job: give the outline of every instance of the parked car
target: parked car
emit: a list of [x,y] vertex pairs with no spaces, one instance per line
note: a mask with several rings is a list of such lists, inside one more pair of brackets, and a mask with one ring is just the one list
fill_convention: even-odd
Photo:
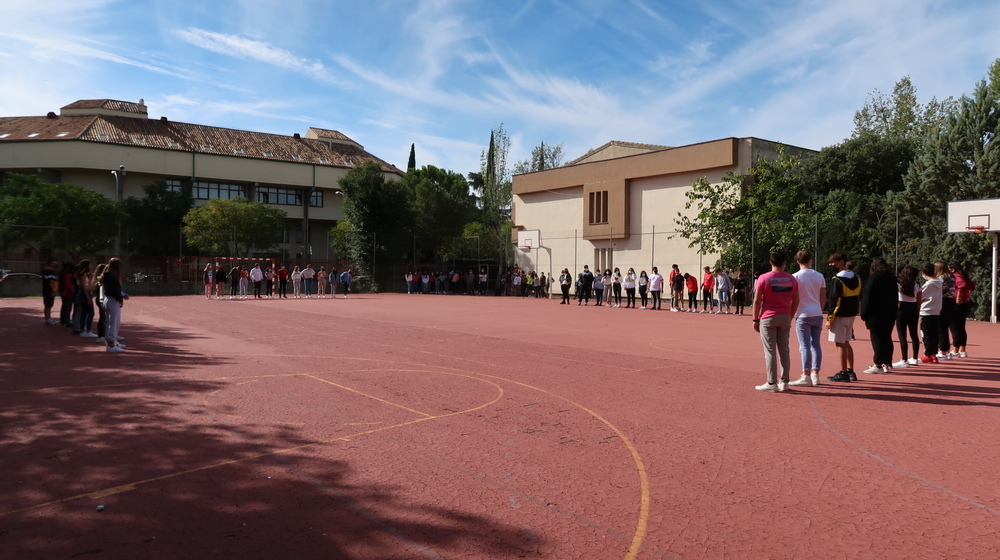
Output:
[[41,275],[34,273],[7,273],[0,276],[0,282],[11,280],[19,279],[26,280],[31,280],[35,279],[39,280],[43,277]]

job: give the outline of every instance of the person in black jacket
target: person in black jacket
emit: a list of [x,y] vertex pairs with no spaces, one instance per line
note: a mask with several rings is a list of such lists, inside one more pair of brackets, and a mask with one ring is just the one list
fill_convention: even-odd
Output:
[[865,373],[877,374],[888,373],[891,367],[893,354],[892,332],[895,322],[898,305],[898,289],[895,276],[892,270],[882,257],[872,260],[870,277],[861,297],[860,316],[869,330],[873,349],[873,364]]
[[827,302],[824,310],[827,315],[829,331],[829,340],[836,344],[841,370],[833,376],[828,377],[829,381],[848,382],[857,380],[853,369],[854,355],[851,343],[854,322],[860,308],[861,279],[847,267],[847,256],[843,253],[839,252],[831,255],[828,260],[828,265],[836,270],[836,274],[830,281],[827,291]]

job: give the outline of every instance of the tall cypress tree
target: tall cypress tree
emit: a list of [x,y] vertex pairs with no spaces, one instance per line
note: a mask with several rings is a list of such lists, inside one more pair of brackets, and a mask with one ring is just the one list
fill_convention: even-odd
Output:
[[411,143],[411,148],[408,161],[407,167],[407,171],[414,170],[416,169],[415,148],[415,144]]

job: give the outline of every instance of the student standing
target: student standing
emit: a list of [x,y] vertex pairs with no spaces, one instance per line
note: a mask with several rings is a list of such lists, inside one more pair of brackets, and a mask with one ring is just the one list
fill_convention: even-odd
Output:
[[578,292],[578,305],[589,305],[594,279],[594,274],[589,269],[588,265],[584,265],[583,272],[580,274]]
[[272,268],[268,267],[264,272],[264,278],[265,296],[268,300],[273,298],[274,282],[276,275]]
[[349,268],[341,274],[339,279],[342,286],[343,290],[344,299],[347,299],[348,295],[350,292],[350,285],[353,280],[354,276],[353,272],[353,268]]
[[313,284],[315,275],[315,271],[308,262],[306,266],[301,272],[302,280],[304,285],[305,297],[310,298],[312,297],[313,289]]
[[950,326],[957,308],[955,293],[955,281],[944,261],[936,261],[934,264],[936,276],[942,279],[941,313],[940,311],[938,329],[939,327],[938,341],[939,347],[936,357],[942,360],[952,359],[951,350]]
[[683,274],[677,271],[676,274],[672,272],[670,276],[671,278],[670,282],[671,298],[671,312],[679,312],[683,311],[684,296],[684,292],[686,285],[686,280]]
[[72,315],[75,302],[76,288],[73,263],[67,261],[63,263],[61,271],[58,276],[59,293],[61,298],[60,319],[61,325],[67,328],[72,328]]
[[920,320],[924,346],[924,354],[921,358],[922,363],[939,363],[939,358],[935,355],[939,346],[938,336],[940,331],[939,326],[943,295],[943,279],[937,275],[934,264],[928,263],[922,267],[921,272],[925,282],[921,288],[920,309]]
[[[789,343],[792,316],[796,313],[799,302],[798,286],[795,277],[785,271],[786,257],[782,251],[774,251],[770,256],[771,271],[760,276],[757,280],[753,302],[753,327],[761,336],[767,374],[767,382],[754,388],[759,391],[782,392],[788,388],[790,366]],[[778,370],[780,364],[780,377]]]
[[595,267],[596,272],[592,283],[596,302],[595,305],[601,307],[603,302],[604,288],[605,287],[603,274],[599,268]]
[[283,298],[287,299],[287,283],[289,278],[289,274],[285,266],[286,265],[281,265],[277,273],[279,287],[278,294],[279,298]]
[[262,299],[261,290],[264,276],[259,264],[260,263],[256,263],[249,273],[249,279],[254,283],[254,299]]
[[611,276],[612,280],[612,289],[614,297],[614,303],[613,307],[620,308],[620,305],[622,297],[622,276],[618,267],[615,267]]
[[[907,266],[902,269],[897,279],[898,292],[897,297],[896,328],[897,336],[899,341],[902,359],[898,362],[892,363],[893,367],[901,368],[920,364],[918,357],[920,341],[918,333],[919,311],[919,303],[921,299],[921,287],[917,280],[919,272],[914,266]],[[908,357],[909,348],[912,343],[912,357]],[[910,342],[906,339],[909,334]]]
[[802,376],[789,384],[793,386],[816,386],[820,384],[819,372],[822,361],[822,346],[820,337],[825,319],[822,307],[826,301],[826,281],[823,274],[812,268],[812,254],[806,250],[797,252],[796,259],[800,269],[794,276],[798,284],[799,302],[795,318],[795,327],[799,344],[802,368]]
[[735,315],[744,315],[745,301],[748,284],[744,273],[741,269],[737,274],[737,278],[733,283],[733,297],[736,310]]
[[51,317],[51,312],[54,305],[56,295],[59,291],[59,278],[56,269],[58,262],[56,259],[48,259],[42,273],[43,314],[46,326],[51,326],[59,323]]
[[248,297],[249,279],[250,275],[249,271],[246,266],[241,266],[239,273],[239,279],[240,299],[247,299]]
[[122,277],[122,262],[116,257],[111,259],[105,272],[102,276],[101,284],[104,304],[108,314],[108,323],[105,339],[108,352],[119,353],[125,350],[124,346],[118,344],[118,335],[121,324],[121,315],[123,304],[129,297],[123,290],[121,281]]
[[729,314],[731,311],[730,297],[732,288],[732,280],[727,273],[720,268],[716,268],[715,275],[715,283],[718,295],[719,308],[716,314],[723,314],[723,305],[726,309],[725,314]]
[[325,269],[325,266],[321,266],[319,270],[316,275],[317,283],[318,287],[317,288],[318,298],[324,298],[326,293],[328,280],[328,274]]
[[295,266],[291,274],[291,278],[293,286],[293,296],[296,300],[301,298],[302,278],[302,273],[299,266]]
[[205,296],[206,300],[211,300],[214,292],[214,285],[215,279],[214,270],[211,262],[207,262],[203,272],[203,280],[205,288]]
[[239,266],[234,266],[230,271],[228,276],[230,283],[230,299],[237,299],[239,288],[241,275],[240,273],[241,271]]
[[661,310],[661,295],[664,279],[658,272],[658,268],[654,266],[652,269],[652,274],[649,280],[649,288],[651,295],[651,309],[657,310]]
[[221,264],[217,264],[214,273],[214,279],[216,286],[216,296],[218,300],[223,300],[225,296],[225,290],[227,278],[224,268]]
[[688,307],[687,311],[692,313],[697,312],[698,281],[695,277],[685,272],[684,277],[688,293]]
[[898,308],[898,289],[895,276],[883,257],[876,257],[871,264],[869,280],[862,294],[861,305],[859,314],[869,331],[873,352],[873,365],[863,372],[873,374],[889,373],[892,364],[893,348],[892,333]]
[[715,277],[709,266],[705,266],[701,285],[702,293],[702,309],[701,313],[715,312],[714,301]]
[[636,282],[637,278],[634,269],[630,267],[623,279],[622,284],[626,293],[626,308],[631,308],[635,309],[636,299]]
[[853,369],[854,355],[851,343],[854,322],[860,308],[861,280],[854,272],[848,269],[846,254],[839,252],[831,255],[828,260],[828,265],[837,270],[836,274],[829,282],[827,291],[828,299],[824,310],[828,317],[829,333],[829,340],[836,345],[841,369],[836,375],[827,377],[830,381],[841,382],[849,382],[858,380]]
[[948,267],[955,284],[955,311],[951,321],[950,328],[954,350],[950,355],[954,358],[958,357],[962,358],[969,357],[966,350],[967,340],[966,322],[971,308],[971,297],[976,285],[971,279],[970,280],[958,261],[950,261]]
[[570,299],[569,291],[572,281],[572,277],[567,268],[564,268],[559,278],[561,293],[562,291],[562,300],[559,304],[570,304]]
[[646,310],[647,306],[649,282],[649,278],[645,270],[640,272],[637,282],[641,304],[640,309]]

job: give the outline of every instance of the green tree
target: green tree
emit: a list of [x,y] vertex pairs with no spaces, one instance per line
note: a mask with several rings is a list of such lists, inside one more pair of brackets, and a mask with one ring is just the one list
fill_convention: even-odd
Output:
[[124,201],[124,206],[129,215],[128,228],[131,246],[136,254],[157,256],[174,254],[180,249],[178,240],[184,217],[194,207],[194,201],[189,190],[178,192],[171,191],[164,180],[142,186],[145,196],[140,199],[131,196]]
[[[900,247],[901,261],[915,263],[939,260],[963,262],[975,281],[982,286],[989,286],[991,243],[987,236],[946,233],[947,205],[948,201],[1000,198],[1000,98],[996,95],[999,58],[990,68],[990,81],[980,81],[971,96],[964,96],[958,101],[956,111],[938,123],[937,127],[925,138],[918,155],[905,178],[906,190],[891,198],[894,207],[899,210],[902,242]],[[978,290],[974,296],[975,314],[981,318],[989,315],[989,295],[986,290]]]
[[925,105],[918,104],[916,90],[909,77],[905,76],[896,83],[890,97],[876,89],[871,92],[863,108],[855,113],[854,120],[855,126],[853,138],[871,134],[881,137],[900,139],[904,138],[919,141],[942,119],[952,112],[956,101],[950,98],[940,102],[935,98]]
[[351,224],[346,220],[339,220],[334,227],[329,230],[330,247],[334,250],[335,255],[347,255],[348,251],[348,240],[351,228]]
[[268,251],[275,247],[281,240],[281,235],[286,223],[286,212],[259,202],[249,202],[245,198],[240,197],[233,199],[211,199],[206,205],[191,209],[183,218],[183,230],[186,242],[202,252],[219,253],[230,256],[250,256],[253,250]]
[[443,245],[450,242],[453,237],[460,236],[466,224],[477,217],[476,199],[470,192],[469,184],[464,175],[430,166],[409,171],[402,181],[410,195],[414,220],[414,234],[419,237],[419,245],[427,251],[429,256],[436,256]]
[[489,252],[497,256],[502,263],[511,262],[512,252],[510,240],[510,223],[512,201],[511,180],[510,170],[507,169],[507,156],[511,143],[502,122],[492,130],[488,149],[482,152],[481,157],[480,181],[476,180],[470,181],[470,185],[479,196],[481,215],[481,221],[490,233],[489,237],[483,244],[488,247]]
[[705,253],[718,252],[722,254],[721,264],[728,267],[753,266],[759,269],[766,263],[766,256],[771,250],[780,249],[792,254],[804,245],[810,237],[812,222],[804,219],[806,200],[802,192],[797,174],[801,163],[799,157],[787,156],[779,145],[777,159],[760,158],[746,175],[729,172],[718,186],[709,183],[705,177],[699,178],[686,194],[685,211],[695,210],[695,214],[678,212],[675,220],[676,232],[672,237],[681,237],[689,241],[689,247],[697,247]]
[[356,270],[368,275],[372,275],[371,265],[374,253],[380,253],[395,261],[405,258],[407,249],[412,241],[410,234],[412,223],[412,213],[409,194],[401,181],[387,179],[378,163],[370,160],[352,169],[338,183],[344,195],[342,207],[346,220],[351,224],[346,233],[346,251]]
[[[46,247],[64,247],[74,260],[84,253],[97,253],[108,249],[118,234],[118,224],[127,217],[122,205],[94,191],[65,183],[48,183],[36,177],[8,172],[4,184],[0,189],[0,222],[11,225],[37,227],[4,227],[3,234],[5,244],[22,243],[37,252]],[[46,229],[50,227],[66,229]]]
[[407,172],[416,168],[415,144],[411,143],[411,147],[409,155],[407,167]]
[[517,162],[513,167],[512,174],[517,175],[536,171],[540,171],[561,166],[563,158],[563,151],[562,144],[554,145],[545,145],[543,141],[539,146],[533,148],[529,159]]

